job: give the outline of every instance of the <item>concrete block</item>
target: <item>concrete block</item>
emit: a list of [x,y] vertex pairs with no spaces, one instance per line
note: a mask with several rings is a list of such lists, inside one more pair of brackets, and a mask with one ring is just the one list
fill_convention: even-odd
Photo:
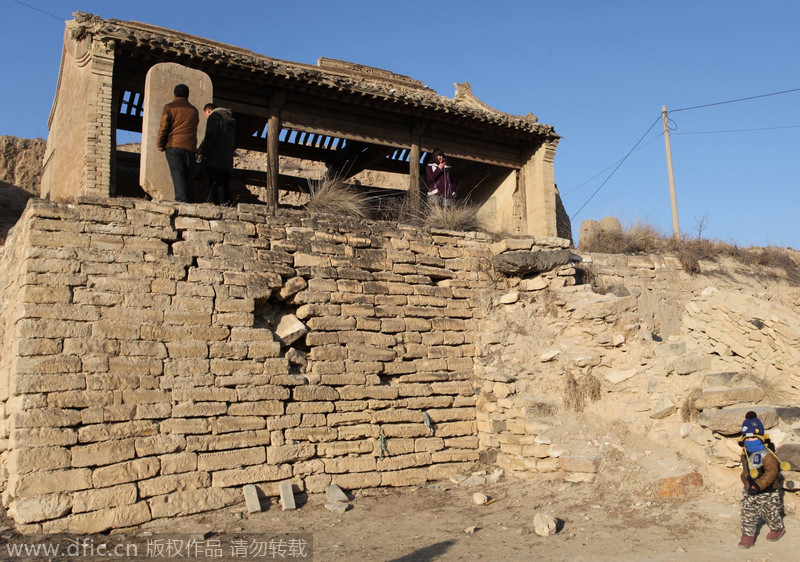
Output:
[[249,513],[261,512],[262,510],[261,502],[259,496],[257,487],[253,484],[248,484],[243,487],[243,492],[247,509]]
[[294,494],[291,482],[281,482],[279,485],[280,498],[282,510],[292,510],[296,509]]

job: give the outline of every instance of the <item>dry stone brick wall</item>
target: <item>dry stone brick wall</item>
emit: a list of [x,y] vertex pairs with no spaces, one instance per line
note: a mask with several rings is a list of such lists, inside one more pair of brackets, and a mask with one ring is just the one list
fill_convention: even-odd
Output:
[[[278,495],[278,483],[291,481],[297,489],[317,493],[333,482],[347,489],[418,484],[463,470],[479,458],[473,363],[481,291],[494,289],[490,239],[482,234],[416,230],[399,226],[291,214],[272,217],[263,206],[240,205],[237,209],[120,199],[86,199],[68,206],[33,199],[6,246],[3,261],[5,300],[3,315],[4,459],[7,479],[3,501],[22,530],[33,532],[93,532],[222,507],[242,500],[240,485],[256,483],[266,495]],[[560,246],[564,241],[546,238],[538,246]]]
[[770,302],[767,295],[758,296],[746,295],[713,288],[707,288],[687,303],[683,319],[687,335],[687,348],[697,357],[718,356],[733,369],[776,379],[784,382],[784,392],[796,395],[800,389],[800,350],[800,324],[795,313],[781,302]]

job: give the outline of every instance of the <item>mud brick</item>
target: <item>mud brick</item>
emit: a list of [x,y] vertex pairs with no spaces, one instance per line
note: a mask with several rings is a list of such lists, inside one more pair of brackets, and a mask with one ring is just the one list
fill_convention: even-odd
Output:
[[325,468],[325,472],[332,474],[366,472],[376,470],[376,459],[371,456],[362,456],[360,457],[353,457],[329,458],[323,459]]
[[381,473],[381,486],[404,486],[423,485],[427,481],[428,475],[428,467],[423,468],[413,468],[401,470],[385,472]]
[[156,475],[160,468],[160,462],[158,458],[152,457],[141,459],[137,459],[95,469],[92,474],[92,483],[94,488],[100,488],[128,482],[134,482],[152,477]]
[[137,487],[135,483],[128,483],[101,489],[81,491],[74,492],[72,496],[72,513],[80,513],[132,504],[136,502],[138,498]]
[[197,468],[201,471],[213,471],[263,463],[266,462],[266,451],[264,447],[254,447],[247,449],[239,449],[209,453],[200,453],[197,457]]
[[206,435],[188,436],[186,439],[186,451],[216,451],[270,445],[270,434],[268,430],[250,430],[229,433]]
[[316,452],[315,444],[300,444],[298,445],[268,446],[266,450],[267,454],[267,462],[271,465],[277,465],[289,462],[294,462],[311,458],[315,456]]
[[325,457],[331,457],[355,454],[369,453],[373,451],[374,445],[372,440],[359,440],[355,441],[347,441],[343,442],[339,441],[320,443],[317,446],[318,455]]
[[123,440],[103,441],[82,446],[75,446],[71,448],[71,465],[74,467],[81,467],[109,465],[134,458],[136,453],[133,438]]
[[68,491],[74,491],[92,488],[92,471],[87,468],[77,468],[77,469],[46,471],[38,471],[20,475],[11,474],[8,479],[7,488],[8,493],[13,497],[33,496]]
[[211,425],[212,433],[216,434],[220,434],[243,431],[254,430],[258,430],[266,428],[266,422],[264,416],[222,416],[212,420]]
[[228,412],[228,416],[267,416],[280,415],[284,413],[284,402],[275,400],[273,401],[262,401],[238,403],[229,405]]
[[333,402],[328,401],[326,402],[291,402],[286,404],[286,414],[322,414],[334,411],[335,407]]
[[340,393],[343,388],[351,388],[349,387],[342,387],[342,389],[337,390],[336,388],[319,385],[306,385],[295,387],[292,392],[294,401],[335,401],[340,397]]
[[69,449],[51,446],[49,447],[23,447],[11,449],[8,454],[7,468],[10,474],[23,474],[36,471],[50,471],[70,467],[72,456]]

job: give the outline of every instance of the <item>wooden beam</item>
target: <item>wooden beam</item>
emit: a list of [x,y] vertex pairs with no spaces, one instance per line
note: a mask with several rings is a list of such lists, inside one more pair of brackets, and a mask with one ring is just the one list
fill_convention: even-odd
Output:
[[421,207],[420,194],[420,170],[421,148],[421,136],[427,126],[427,121],[423,119],[417,119],[411,131],[411,145],[409,157],[409,203],[413,213],[417,214]]
[[281,107],[285,99],[283,92],[279,91],[272,95],[269,104],[269,109],[267,139],[267,163],[268,167],[267,178],[267,205],[271,208],[273,213],[277,210],[278,202],[279,162],[279,135],[281,128]]

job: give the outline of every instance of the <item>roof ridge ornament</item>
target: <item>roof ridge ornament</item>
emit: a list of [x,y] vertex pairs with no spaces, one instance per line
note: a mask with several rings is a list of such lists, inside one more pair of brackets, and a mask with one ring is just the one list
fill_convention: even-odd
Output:
[[538,123],[538,117],[530,112],[524,116],[515,115],[503,112],[496,109],[483,102],[473,94],[471,84],[467,81],[460,83],[454,82],[455,90],[454,101],[459,105],[490,114],[516,119],[520,119],[532,123]]

